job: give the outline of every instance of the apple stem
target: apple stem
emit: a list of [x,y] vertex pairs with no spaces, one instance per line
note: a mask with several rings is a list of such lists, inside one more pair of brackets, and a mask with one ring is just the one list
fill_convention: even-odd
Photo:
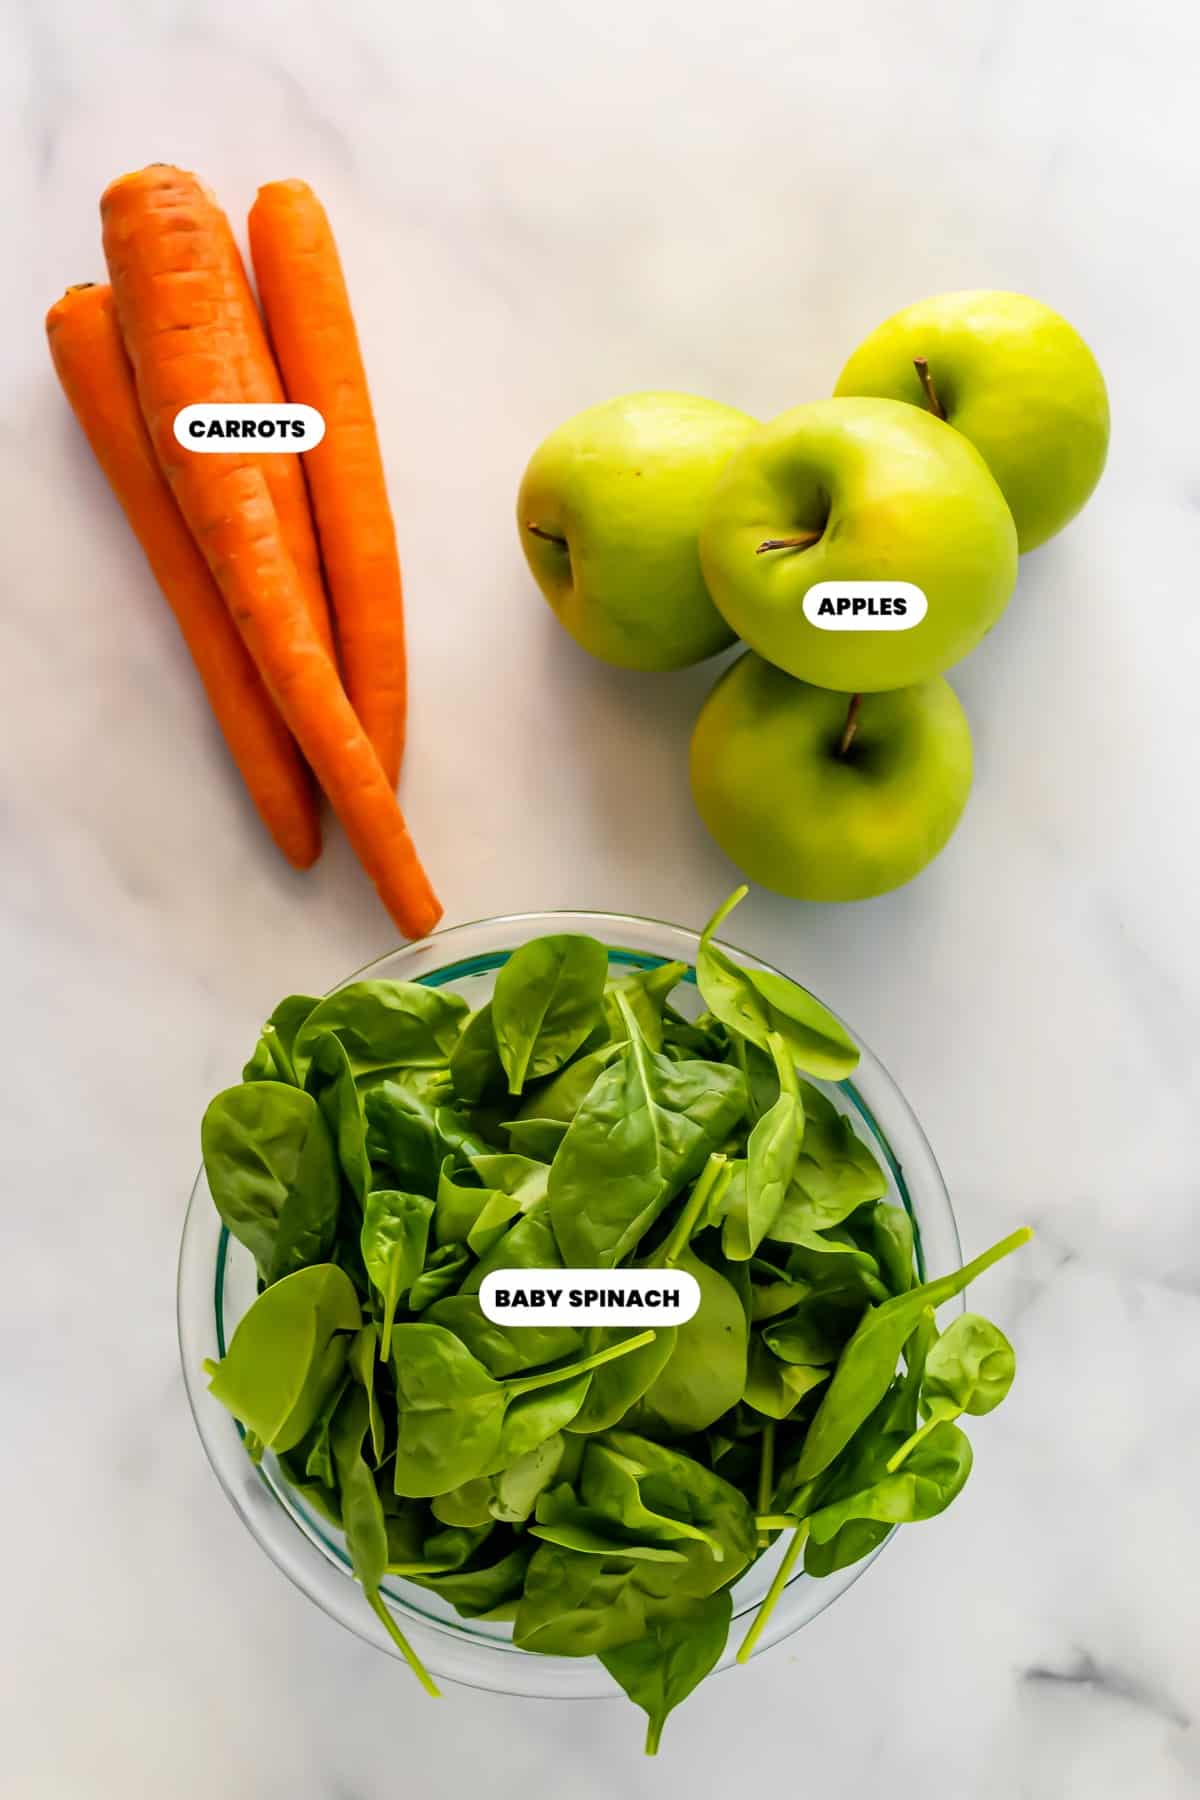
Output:
[[779,549],[791,548],[806,549],[819,540],[822,535],[822,531],[810,531],[793,536],[765,540],[759,544],[756,551],[758,555]]
[[946,416],[931,375],[927,359],[923,355],[913,358],[913,364],[922,387],[930,410],[937,419],[944,420]]
[[531,522],[527,521],[526,528],[531,534],[543,540],[557,545],[565,550],[567,543],[566,539],[543,529]]
[[862,693],[854,693],[850,698],[847,714],[839,747],[839,755],[844,756],[848,753],[857,732],[858,719],[863,697]]

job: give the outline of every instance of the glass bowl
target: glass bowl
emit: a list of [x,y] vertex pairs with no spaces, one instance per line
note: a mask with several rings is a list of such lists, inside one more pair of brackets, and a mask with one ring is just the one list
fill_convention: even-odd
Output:
[[[256,1294],[253,1259],[222,1227],[201,1171],[191,1194],[183,1232],[178,1279],[178,1327],[185,1383],[198,1432],[218,1480],[243,1521],[273,1562],[324,1611],[364,1640],[394,1655],[398,1653],[354,1581],[339,1533],[292,1491],[269,1457],[255,1468],[244,1448],[240,1426],[208,1393],[203,1361],[222,1356],[236,1324]],[[611,914],[566,911],[501,917],[454,927],[376,960],[349,978],[401,979],[451,987],[475,1009],[490,996],[497,969],[528,939],[554,930],[588,933],[607,945],[614,974],[675,959],[694,965],[699,939],[693,932],[657,921]],[[597,1660],[544,1656],[514,1647],[507,1624],[461,1618],[438,1596],[398,1578],[386,1578],[383,1596],[426,1666],[437,1676],[486,1690],[540,1698],[595,1698],[620,1691]],[[853,1121],[888,1173],[890,1200],[906,1207],[914,1224],[918,1266],[924,1278],[960,1267],[960,1248],[950,1201],[935,1158],[916,1118],[887,1072],[850,1027],[862,1053],[853,1080],[817,1084]],[[756,1655],[800,1630],[853,1584],[884,1545],[870,1558],[823,1580],[798,1573],[789,1581],[755,1650]],[[735,1584],[733,1626],[719,1668],[729,1667],[774,1574],[783,1546],[779,1543]],[[737,961],[766,970],[772,966],[725,943]]]

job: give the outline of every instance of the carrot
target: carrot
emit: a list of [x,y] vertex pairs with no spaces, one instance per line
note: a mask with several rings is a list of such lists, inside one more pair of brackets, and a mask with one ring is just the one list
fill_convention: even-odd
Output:
[[442,912],[416,853],[395,795],[306,611],[304,592],[282,534],[260,459],[242,452],[197,456],[176,443],[171,426],[181,405],[201,394],[213,403],[238,398],[237,333],[228,331],[223,304],[226,262],[217,210],[196,179],[173,169],[152,168],[120,179],[107,188],[101,203],[104,241],[116,308],[133,367],[142,411],[159,461],[257,667],[393,918],[406,936],[420,937],[434,927]]
[[[165,247],[176,286],[185,289],[193,272],[184,239],[186,207],[197,193],[206,201],[207,249],[215,261],[218,280],[206,289],[214,323],[219,319],[225,356],[236,370],[236,389],[225,396],[232,401],[277,403],[285,399],[283,387],[228,219],[195,176],[163,164],[142,173],[160,180],[163,204],[169,206],[172,186],[183,200],[185,212],[174,216]],[[335,651],[316,538],[303,471],[296,454],[277,452],[260,456],[266,480],[279,517],[284,539],[296,565],[316,629],[331,658]],[[213,395],[200,391],[185,395],[180,404],[210,400]]]
[[[335,658],[334,639],[305,475],[298,454],[277,452],[263,455],[261,461],[283,535],[304,587],[309,612],[329,655]],[[213,202],[214,241],[221,254],[227,288],[226,300],[232,325],[244,327],[244,338],[237,351],[242,401],[278,403],[285,399],[284,387],[250,288],[242,258],[225,214]]]
[[381,454],[355,325],[338,252],[323,206],[305,182],[287,179],[261,187],[249,216],[250,247],[259,294],[288,399],[313,406],[325,416],[326,432],[322,443],[306,454],[305,468],[316,519],[348,694],[394,786],[399,772],[406,730],[406,658],[401,571]]
[[278,714],[158,466],[140,411],[132,373],[123,350],[109,287],[85,284],[71,288],[48,310],[46,327],[51,355],[63,390],[174,614],[226,742],[260,816],[282,853],[297,868],[309,867],[320,854],[319,820],[311,779],[292,738]]

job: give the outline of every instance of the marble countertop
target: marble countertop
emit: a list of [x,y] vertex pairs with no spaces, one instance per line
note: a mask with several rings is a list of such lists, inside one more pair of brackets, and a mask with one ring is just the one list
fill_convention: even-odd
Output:
[[[22,1800],[241,1799],[519,1798],[724,1792],[744,1781],[835,1800],[941,1795],[986,1800],[1175,1800],[1200,1794],[1195,1596],[1200,1590],[1200,1255],[1195,1220],[1200,1018],[1196,556],[1197,11],[1180,0],[1144,6],[853,0],[830,10],[730,0],[308,5],[12,3],[0,15],[0,163],[9,250],[1,296],[4,654],[0,661],[5,1220],[6,1620],[0,1727],[7,1789]],[[700,922],[732,880],[688,804],[686,735],[711,670],[640,679],[593,664],[558,631],[523,569],[510,512],[523,460],[548,427],[585,403],[640,386],[696,390],[765,416],[828,391],[845,352],[880,316],[927,292],[974,285],[1030,289],[1076,321],[1110,380],[1116,433],[1108,476],[1086,516],[1027,562],[1004,623],[954,678],[976,732],[976,791],[952,848],[913,886],[859,908],[798,907],[755,892],[736,922],[738,939],[800,975],[856,1026],[894,1072],[933,1139],[971,1252],[1028,1217],[1038,1241],[989,1280],[986,1305],[1016,1340],[1021,1377],[1008,1406],[976,1429],[976,1475],[948,1518],[907,1531],[854,1590],[795,1640],[718,1683],[672,1722],[659,1765],[640,1760],[638,1719],[604,1703],[547,1704],[454,1691],[435,1712],[395,1665],[328,1621],[265,1561],[212,1480],[185,1405],[174,1337],[173,1268],[203,1102],[236,1071],[259,1020],[282,992],[326,986],[392,943],[387,921],[336,833],[310,877],[293,876],[267,847],[227,762],[172,624],[56,390],[41,339],[41,314],[65,284],[100,274],[96,198],[109,176],[160,157],[198,168],[241,219],[259,181],[296,173],[318,187],[340,234],[381,420],[408,586],[414,707],[403,800],[453,921],[572,904]]]

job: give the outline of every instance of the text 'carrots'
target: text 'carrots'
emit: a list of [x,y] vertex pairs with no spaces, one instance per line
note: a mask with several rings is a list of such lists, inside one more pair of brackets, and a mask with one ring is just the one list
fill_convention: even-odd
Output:
[[48,310],[46,326],[51,354],[62,388],[177,620],[221,731],[258,811],[278,847],[294,866],[311,866],[320,852],[319,822],[311,778],[231,618],[220,591],[194,541],[158,465],[139,408],[132,372],[124,352],[109,287],[87,284],[72,288]]
[[442,912],[415,851],[392,788],[307,611],[305,591],[282,532],[263,466],[265,459],[236,452],[197,458],[176,444],[172,427],[178,410],[194,400],[218,402],[245,398],[235,366],[245,334],[230,306],[227,223],[197,179],[175,168],[156,166],[113,182],[102,199],[104,245],[116,308],[152,444],[181,510],[225,598],[227,606],[276,704],[321,784],[396,924],[411,938],[427,934]]
[[316,519],[348,696],[394,786],[401,765],[406,724],[406,657],[401,572],[380,449],[357,334],[337,248],[324,208],[305,182],[290,179],[261,187],[249,217],[250,248],[260,297],[288,399],[314,406],[326,419],[324,441],[305,455],[305,469]]

